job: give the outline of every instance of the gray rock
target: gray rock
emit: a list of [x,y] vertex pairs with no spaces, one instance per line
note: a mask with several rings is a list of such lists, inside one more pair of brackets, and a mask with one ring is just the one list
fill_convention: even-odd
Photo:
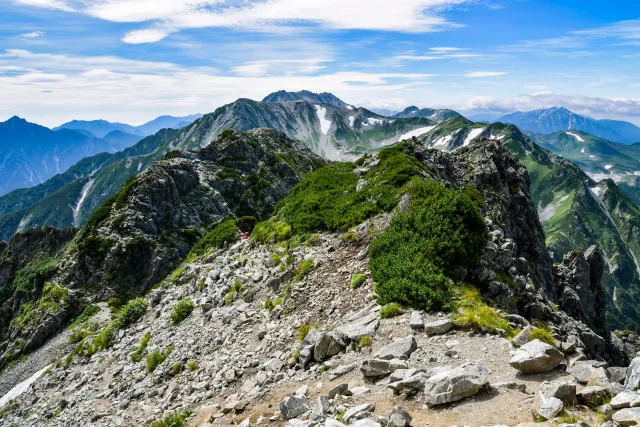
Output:
[[565,382],[554,382],[544,381],[540,386],[540,390],[545,396],[554,397],[560,399],[565,404],[569,406],[573,406],[576,402],[576,385],[571,383]]
[[591,374],[587,383],[588,386],[599,386],[606,387],[610,385],[611,381],[608,372],[605,368],[601,367],[593,370]]
[[340,344],[335,338],[330,335],[326,333],[322,333],[318,339],[315,344],[314,351],[314,360],[319,363],[323,362],[328,358],[332,357],[336,355],[342,350],[342,346]]
[[381,424],[377,422],[370,419],[360,419],[362,420],[358,420],[349,426],[353,427],[381,427]]
[[602,405],[610,396],[610,392],[607,388],[598,386],[590,386],[585,388],[581,391],[577,393],[577,398],[580,403],[594,407]]
[[409,427],[412,421],[412,417],[404,407],[400,405],[393,408],[389,416],[389,419],[386,427]]
[[543,373],[551,370],[558,366],[564,359],[564,355],[554,347],[537,339],[524,345],[514,354],[509,363],[513,367],[522,373],[527,374]]
[[553,419],[555,417],[563,410],[564,406],[563,402],[559,398],[545,396],[539,391],[532,407],[532,413],[536,418],[541,417],[547,420]]
[[363,375],[368,378],[378,378],[386,376],[392,373],[394,370],[389,361],[385,360],[373,359],[362,361],[360,369]]
[[429,375],[423,372],[418,372],[418,373],[389,384],[388,387],[392,388],[395,393],[402,393],[410,396],[418,393],[424,390],[426,381],[429,377]]
[[385,346],[376,353],[375,358],[386,360],[399,359],[407,359],[417,348],[417,343],[413,336],[409,336],[395,341]]
[[529,342],[530,342],[529,334],[534,330],[534,326],[528,325],[527,326],[511,340],[512,344],[517,347],[520,347]]
[[454,326],[452,321],[448,319],[443,319],[435,321],[426,323],[425,322],[424,327],[425,333],[430,334],[428,335],[443,334],[449,332]]
[[325,421],[324,427],[346,427],[345,424],[342,423],[336,420],[329,418],[328,417]]
[[376,402],[371,402],[356,406],[347,410],[343,416],[342,421],[348,424],[352,423],[355,420],[362,414],[370,412],[374,412],[376,407]]
[[415,311],[412,311],[410,317],[409,324],[411,329],[419,331],[424,330],[425,325],[423,320],[422,317],[419,312]]
[[328,392],[328,397],[329,399],[333,399],[337,396],[341,395],[346,391],[347,391],[349,387],[347,383],[343,383],[335,386]]
[[640,395],[638,393],[631,391],[623,391],[611,399],[610,406],[614,409],[621,409],[630,407],[632,402],[637,399]]
[[305,413],[310,410],[309,402],[305,396],[291,396],[284,399],[280,405],[280,410],[284,418],[288,420],[289,419],[295,418]]
[[309,419],[312,421],[319,422],[324,421],[327,417],[330,408],[329,399],[325,396],[319,396],[317,399],[316,404],[313,409]]
[[608,367],[607,370],[611,382],[623,383],[626,379],[627,372],[628,368],[624,367]]
[[571,369],[572,374],[578,383],[587,384],[590,378],[593,371],[598,368],[607,366],[606,362],[601,362],[593,360],[584,360],[580,361],[576,361]]
[[625,426],[635,425],[640,424],[640,408],[628,408],[620,410],[614,413],[612,419],[619,424]]
[[629,390],[634,390],[640,388],[640,356],[634,358],[631,362],[628,368],[625,383],[625,387]]
[[377,313],[371,313],[365,316],[364,316],[338,328],[337,331],[352,340],[352,341],[359,342],[362,337],[367,336],[373,336],[377,330],[380,322]]
[[468,362],[454,369],[432,376],[426,380],[424,389],[425,403],[431,406],[454,402],[474,395],[484,388],[488,388],[489,371],[485,366],[478,362]]

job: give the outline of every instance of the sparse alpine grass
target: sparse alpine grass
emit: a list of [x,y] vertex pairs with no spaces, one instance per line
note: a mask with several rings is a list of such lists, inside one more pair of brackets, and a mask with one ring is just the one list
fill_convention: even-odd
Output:
[[142,355],[148,344],[151,338],[151,334],[147,332],[143,337],[140,344],[134,351],[131,356],[131,360],[133,363],[137,363],[141,361],[142,359]]
[[466,286],[455,289],[455,305],[457,312],[453,317],[453,321],[458,327],[496,333],[500,330],[504,331],[506,337],[511,338],[515,336],[518,331],[511,327],[507,319],[483,302],[478,289],[470,286]]
[[366,277],[365,275],[360,273],[357,273],[353,275],[351,279],[350,286],[352,289],[356,289],[363,285],[366,281]]
[[174,305],[171,312],[169,316],[171,323],[175,325],[181,322],[189,316],[195,308],[195,305],[192,300],[187,298],[179,301]]
[[187,410],[182,412],[170,415],[160,420],[152,422],[148,427],[184,427],[186,424],[186,420],[191,416],[192,412]]
[[174,346],[168,346],[165,350],[161,352],[157,350],[155,350],[146,357],[146,369],[148,373],[153,373],[158,366],[165,361],[167,357],[171,354],[174,349]]

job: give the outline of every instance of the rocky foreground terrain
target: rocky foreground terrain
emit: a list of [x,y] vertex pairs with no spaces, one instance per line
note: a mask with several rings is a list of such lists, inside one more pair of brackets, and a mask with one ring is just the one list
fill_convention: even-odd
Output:
[[[483,139],[450,154],[427,149],[409,142],[346,166],[358,181],[333,196],[337,207],[350,192],[375,195],[371,187],[387,184],[396,159],[415,168],[392,176],[402,186],[414,175],[413,186],[428,180],[450,189],[467,189],[482,216],[482,240],[477,262],[454,266],[447,277],[453,298],[449,311],[409,309],[394,303],[380,304],[379,286],[372,277],[380,272],[379,238],[397,225],[396,219],[414,211],[419,201],[411,191],[399,192],[399,203],[390,210],[382,209],[351,228],[296,235],[285,212],[309,210],[306,204],[291,205],[310,183],[305,180],[280,202],[267,225],[275,228],[273,239],[261,237],[259,224],[250,239],[241,241],[238,229],[230,239],[215,239],[235,221],[223,220],[185,256],[183,264],[140,298],[90,305],[64,333],[66,344],[54,339],[37,351],[57,355],[48,368],[44,358],[28,357],[13,369],[31,373],[44,370],[29,387],[0,410],[2,425],[13,426],[184,426],[263,425],[284,426],[366,426],[537,425],[636,425],[640,419],[640,358],[636,359],[633,334],[615,335],[605,327],[601,280],[604,260],[597,247],[567,254],[562,263],[553,266],[529,188],[529,175],[517,158],[496,141]],[[120,230],[125,243],[137,238],[154,244],[146,216],[132,214],[142,206],[163,206],[152,200],[159,186],[145,181],[163,168],[143,173],[140,185],[103,216],[99,226],[79,232],[109,240]],[[207,158],[204,154],[179,154],[162,167],[173,171]],[[171,199],[191,207],[207,203],[189,203],[189,194],[176,185]],[[114,264],[91,270],[96,283],[118,267]],[[159,266],[162,260],[144,254],[143,263]],[[175,216],[162,216],[152,224],[164,227]],[[63,283],[69,276],[64,270],[52,279]],[[107,249],[122,258],[117,243]],[[131,213],[116,226],[112,225],[125,212]],[[207,175],[207,182],[215,186],[216,180]]]

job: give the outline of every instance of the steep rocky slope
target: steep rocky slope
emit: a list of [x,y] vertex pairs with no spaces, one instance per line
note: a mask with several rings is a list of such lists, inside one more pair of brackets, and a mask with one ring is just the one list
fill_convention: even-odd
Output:
[[[304,174],[323,164],[322,160],[313,154],[303,145],[274,130],[256,130],[246,134],[229,131],[198,152],[171,152],[167,159],[156,163],[142,174],[128,182],[94,214],[71,242],[55,255],[46,252],[46,275],[40,278],[41,263],[20,264],[8,273],[2,288],[10,302],[11,328],[3,330],[4,347],[8,350],[0,359],[2,367],[19,356],[23,350],[20,339],[29,342],[36,334],[40,343],[58,330],[69,316],[78,313],[79,305],[73,304],[73,299],[87,300],[131,297],[139,295],[160,281],[178,265],[210,226],[228,215],[251,216],[247,223],[267,217],[278,201],[283,198]],[[51,284],[41,296],[38,292],[21,294],[21,274],[30,274],[33,269],[39,281],[33,285],[42,288],[44,280]],[[55,328],[48,328],[41,334],[38,317],[51,316],[59,320]],[[17,233],[7,248],[30,234]],[[64,303],[48,304],[63,294]],[[40,245],[35,244],[28,249],[38,254]],[[17,268],[23,268],[23,272],[13,272]],[[13,260],[12,251],[6,257]]]
[[638,209],[634,202],[610,180],[597,183],[575,164],[538,146],[514,126],[497,123],[490,125],[474,123],[459,117],[444,122],[419,138],[426,146],[445,151],[453,151],[470,144],[475,139],[487,138],[501,143],[517,155],[524,166],[528,169],[531,180],[531,195],[537,207],[546,237],[546,241],[555,262],[561,262],[565,253],[575,249],[583,251],[597,243],[605,258],[606,264],[603,281],[608,302],[607,320],[612,328],[639,330],[640,314],[631,301],[635,301],[640,290],[640,278],[637,261],[640,255],[636,248],[633,231],[638,219]]
[[[529,175],[516,156],[497,142],[484,139],[449,154],[408,142],[350,163],[328,165],[309,174],[276,206],[274,215],[256,226],[249,241],[239,241],[237,228],[229,244],[226,231],[235,221],[220,221],[192,251],[183,264],[142,300],[133,300],[107,317],[104,306],[95,320],[87,316],[76,326],[75,346],[2,411],[3,423],[23,425],[133,425],[174,416],[175,425],[253,425],[341,425],[396,426],[417,425],[513,425],[542,417],[551,420],[561,413],[534,402],[538,393],[548,393],[543,380],[565,381],[583,406],[566,406],[567,411],[586,420],[597,420],[597,414],[587,406],[621,390],[625,369],[605,371],[604,361],[576,362],[588,359],[607,359],[613,366],[628,362],[618,339],[607,331],[602,315],[599,278],[604,262],[597,249],[568,255],[562,265],[553,267],[529,187]],[[223,175],[218,191],[223,197],[225,188],[237,195],[244,181],[214,164],[241,152],[245,161],[235,165],[236,170],[255,169],[251,149],[278,152],[285,163],[278,162],[270,179],[297,181],[296,168],[314,169],[317,161],[306,149],[269,130],[249,133],[226,133],[202,152],[175,154],[150,168],[120,194],[99,221],[89,221],[76,240],[79,245],[90,236],[107,240],[118,228],[113,224],[125,210],[123,241],[157,235],[167,228],[203,223],[206,214],[221,209],[211,194],[204,184],[216,184],[214,176]],[[413,242],[413,233],[436,234],[441,238],[431,243],[432,280],[444,274],[445,288],[428,281],[421,286],[452,304],[443,307],[452,314],[397,309],[393,304],[378,305],[382,291],[392,285],[399,295],[414,286],[397,276],[406,266],[401,262],[391,265],[384,247]],[[113,247],[104,261],[90,270],[121,274],[110,288],[139,273],[121,265],[144,251],[128,250],[124,256]],[[460,223],[480,225],[469,237],[480,242],[460,241],[449,230],[461,230]],[[579,381],[599,381],[597,390],[585,389],[562,370],[568,366]],[[198,169],[202,184],[190,180],[189,168]],[[117,255],[122,273],[113,270],[109,258]],[[184,197],[166,196],[175,187]],[[510,360],[510,346],[522,346]],[[249,199],[250,208],[261,212],[259,204]],[[273,198],[287,191],[277,185]],[[445,201],[429,199],[434,194],[446,196]],[[286,153],[298,159],[293,168]],[[136,264],[141,267],[154,257],[150,256]],[[450,215],[449,204],[460,208]],[[332,216],[332,204],[341,216]]]
[[461,115],[453,110],[443,109],[436,109],[424,108],[420,109],[415,106],[410,106],[401,112],[396,114],[391,117],[394,118],[408,118],[421,117],[428,118],[436,122],[437,124],[454,117]]

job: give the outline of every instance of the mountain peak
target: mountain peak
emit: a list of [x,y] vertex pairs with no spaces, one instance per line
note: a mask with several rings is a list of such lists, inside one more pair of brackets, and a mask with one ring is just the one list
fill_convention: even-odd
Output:
[[307,90],[304,90],[296,92],[289,92],[281,89],[280,91],[274,92],[266,96],[261,102],[278,103],[287,102],[304,101],[319,104],[326,104],[341,108],[346,108],[347,104],[334,95],[326,92],[320,93],[314,93]]

